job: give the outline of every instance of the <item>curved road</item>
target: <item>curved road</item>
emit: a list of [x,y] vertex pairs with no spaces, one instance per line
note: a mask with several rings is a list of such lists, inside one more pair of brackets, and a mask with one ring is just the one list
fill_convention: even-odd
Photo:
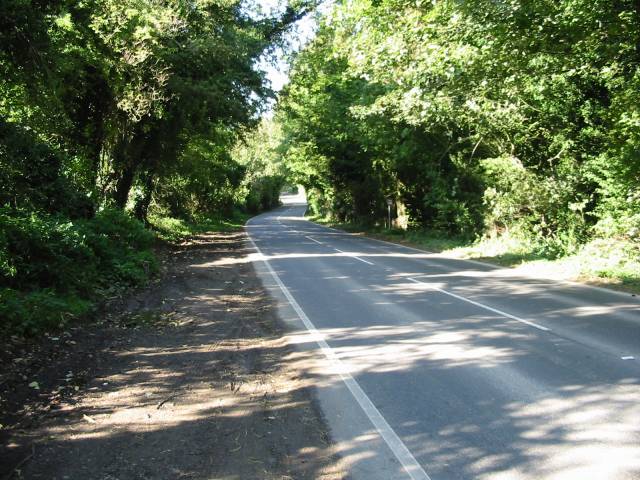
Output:
[[321,407],[346,468],[354,479],[430,478],[434,480],[455,479],[640,479],[640,304],[634,296],[592,287],[515,276],[513,271],[477,262],[452,259],[327,228],[304,220],[305,204],[288,205],[250,220],[246,228],[258,252],[256,266],[264,282],[279,303],[281,317],[290,325],[290,339],[305,353]]

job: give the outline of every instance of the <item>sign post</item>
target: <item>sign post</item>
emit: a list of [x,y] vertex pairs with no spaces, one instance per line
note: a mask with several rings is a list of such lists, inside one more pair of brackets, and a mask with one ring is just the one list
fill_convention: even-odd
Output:
[[388,229],[391,229],[391,207],[393,202],[391,198],[387,198],[386,201],[388,209]]

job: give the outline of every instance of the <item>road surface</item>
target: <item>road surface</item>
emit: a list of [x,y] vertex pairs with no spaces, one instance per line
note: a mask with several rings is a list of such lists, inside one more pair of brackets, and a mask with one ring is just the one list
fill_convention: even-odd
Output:
[[291,204],[252,219],[246,227],[257,251],[254,261],[265,284],[280,304],[281,315],[291,328],[290,337],[315,365],[308,371],[317,387],[318,399],[345,464],[354,479],[609,479],[640,479],[640,302],[631,295],[576,284],[517,277],[509,270],[477,262],[452,259],[331,229],[304,220],[305,204]]

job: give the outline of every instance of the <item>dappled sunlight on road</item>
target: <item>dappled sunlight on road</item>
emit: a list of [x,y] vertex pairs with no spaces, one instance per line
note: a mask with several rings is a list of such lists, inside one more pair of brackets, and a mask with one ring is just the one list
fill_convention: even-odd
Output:
[[[299,363],[322,396],[338,393],[343,378],[354,378],[432,478],[533,479],[640,478],[640,371],[627,350],[638,350],[637,329],[627,338],[610,338],[615,325],[640,325],[638,300],[593,289],[582,295],[579,286],[527,276],[518,271],[370,241],[345,232],[329,231],[285,212],[248,227],[263,252],[245,261],[267,262],[316,327],[311,333],[299,323],[297,314],[283,306],[284,320],[295,329],[287,334],[287,342],[298,347],[289,360]],[[362,444],[372,449],[378,434],[370,429],[362,436],[342,433],[337,450],[362,453]],[[326,342],[331,352],[321,351],[317,342]]]
[[[315,429],[311,414],[313,409],[302,394],[310,390],[333,397],[344,389],[343,378],[350,375],[367,391],[402,389],[420,386],[411,394],[410,417],[395,417],[395,404],[382,395],[376,405],[433,478],[443,478],[452,470],[467,479],[558,479],[613,478],[625,472],[640,472],[640,447],[637,422],[640,417],[640,375],[614,374],[606,380],[562,359],[564,349],[574,348],[567,339],[553,337],[559,353],[550,359],[539,347],[551,337],[530,327],[507,320],[497,314],[465,306],[433,289],[451,289],[453,280],[466,279],[482,283],[456,286],[455,290],[480,299],[501,295],[546,295],[544,284],[502,286],[484,281],[488,272],[468,268],[455,272],[426,273],[417,268],[385,272],[374,278],[364,265],[344,276],[336,267],[355,255],[375,262],[385,258],[425,261],[429,254],[375,254],[357,249],[332,253],[280,253],[264,256],[248,250],[221,255],[212,261],[194,261],[188,268],[194,279],[209,271],[268,259],[277,273],[283,271],[285,262],[302,262],[310,257],[333,262],[311,280],[338,286],[339,295],[353,295],[371,321],[367,327],[351,325],[350,312],[335,304],[337,297],[324,306],[332,315],[332,324],[317,324],[317,333],[298,328],[281,335],[276,331],[258,342],[239,326],[236,334],[213,341],[204,334],[226,315],[253,308],[257,318],[263,306],[252,289],[239,296],[207,286],[190,290],[177,317],[182,322],[195,315],[202,317],[197,323],[179,323],[186,329],[180,341],[162,346],[140,344],[116,353],[127,367],[100,379],[88,394],[102,395],[102,401],[77,412],[68,426],[53,425],[48,432],[58,443],[73,448],[86,442],[98,442],[106,448],[114,441],[128,440],[134,449],[141,442],[157,444],[157,454],[174,449],[165,443],[171,435],[190,435],[199,431],[231,437],[237,456],[264,433],[241,427],[256,421],[266,422],[276,433],[280,420],[301,411],[300,423]],[[378,460],[384,445],[376,428],[366,423],[325,448],[300,443],[291,454],[291,464],[325,456],[333,469],[356,470]],[[621,310],[613,305],[562,304],[543,312],[551,318],[589,318]],[[548,383],[528,366],[542,362],[543,367],[564,372]],[[287,381],[272,380],[274,371],[287,367]],[[328,361],[317,344],[326,341],[334,356]],[[230,366],[232,356],[246,359],[247,369]],[[251,367],[258,354],[267,361],[256,371]],[[353,419],[348,416],[330,419],[348,426]],[[284,321],[293,326],[297,317],[290,312]],[[579,372],[572,380],[565,372]],[[417,284],[408,280],[414,277],[425,283]]]
[[[640,446],[637,442],[638,419],[640,418],[639,389],[636,378],[630,378],[611,385],[565,385],[558,389],[559,395],[550,395],[530,404],[514,403],[505,405],[505,410],[522,433],[519,448],[529,448],[539,457],[548,459],[543,464],[537,466],[539,478],[581,479],[586,478],[617,478],[623,472],[640,472]],[[563,446],[557,446],[561,440]]]
[[254,253],[250,254],[246,257],[242,258],[233,257],[223,258],[214,262],[200,265],[203,268],[214,266],[231,265],[245,263],[249,263],[262,260],[266,260],[270,261],[275,260],[321,258],[359,257],[368,259],[372,259],[385,257],[390,258],[396,258],[425,259],[429,258],[428,254],[379,254],[375,254],[352,251],[344,251],[346,252],[326,253],[289,253],[270,255],[266,255],[258,253]]
[[[416,364],[428,361],[439,362],[440,368],[452,368],[465,365],[473,365],[481,367],[491,367],[503,361],[513,360],[520,353],[512,349],[480,344],[485,339],[494,339],[511,335],[493,331],[484,332],[471,329],[419,335],[421,329],[430,330],[435,326],[429,322],[423,322],[407,327],[379,326],[364,329],[346,328],[320,329],[323,339],[330,343],[341,363],[340,371],[355,375],[364,372],[388,372],[401,371],[413,368]],[[290,343],[295,344],[309,341],[305,332],[297,335],[293,334],[288,336]]]
[[[436,410],[438,429],[428,428],[417,421],[400,426],[400,431],[408,430],[404,440],[415,454],[436,465],[457,465],[466,478],[578,479],[591,478],[615,478],[623,472],[640,471],[640,446],[637,441],[638,421],[640,414],[640,383],[637,377],[622,378],[612,383],[603,383],[596,379],[589,383],[567,383],[550,388],[519,372],[515,363],[526,361],[531,352],[509,348],[481,347],[481,341],[509,337],[509,332],[461,330],[436,333],[415,339],[415,326],[395,327],[390,325],[361,329],[320,329],[321,336],[328,341],[340,362],[329,367],[321,362],[309,371],[317,389],[332,388],[342,374],[348,373],[366,385],[376,383],[376,377],[391,372],[405,376],[410,373],[425,372],[425,381],[430,382],[428,373],[448,372],[449,377],[472,374],[482,376],[485,369],[499,368],[507,383],[496,384],[495,375],[485,375],[497,394],[493,397],[478,397],[476,407],[500,412],[471,422],[458,415],[446,415]],[[493,438],[506,428],[516,429],[516,441],[504,446],[501,454],[489,453],[480,441],[472,448],[467,446],[469,436]],[[288,335],[290,344],[303,344],[311,341],[306,331]],[[308,356],[292,352],[292,359],[308,366]],[[357,343],[358,339],[365,339],[371,342],[361,346],[341,346],[341,342]],[[453,405],[452,411],[465,411],[474,405]],[[514,394],[528,401],[512,401]],[[337,448],[348,449],[348,441]]]
[[[477,397],[477,408],[500,413],[471,421],[462,416],[436,411],[438,428],[434,430],[416,421],[400,426],[400,431],[407,431],[405,441],[416,455],[436,465],[456,465],[466,478],[578,479],[591,478],[616,478],[623,472],[640,471],[640,445],[637,441],[638,423],[640,416],[640,379],[636,376],[605,382],[595,378],[588,383],[570,383],[554,385],[552,389],[519,371],[518,366],[525,363],[533,353],[529,348],[495,347],[495,341],[518,339],[524,346],[531,337],[529,332],[502,331],[486,326],[462,328],[458,325],[419,322],[411,325],[378,325],[367,328],[320,328],[318,334],[331,345],[339,361],[329,366],[322,362],[310,368],[308,355],[298,351],[291,354],[290,359],[305,365],[317,389],[332,389],[343,374],[349,374],[366,385],[375,383],[378,376],[393,373],[404,376],[420,372],[427,383],[446,372],[448,378],[470,375],[484,377],[496,393],[493,397]],[[506,428],[516,429],[516,441],[504,446],[501,454],[490,453],[480,441],[472,448],[468,446],[468,437],[493,438]],[[305,331],[288,334],[288,343],[308,346],[317,339]],[[452,410],[462,412],[476,406],[453,403]],[[501,376],[490,374],[489,369],[501,369]],[[342,442],[337,449],[349,450],[348,442]],[[433,388],[438,389],[444,387],[436,380]],[[528,401],[512,401],[514,395]],[[504,378],[505,383],[496,383],[496,378]]]
[[[278,442],[287,442],[287,433],[277,427],[293,415],[304,428],[316,429],[314,408],[305,395],[312,389],[320,398],[345,396],[344,377],[354,378],[411,451],[433,478],[448,478],[451,471],[465,479],[548,479],[623,478],[625,473],[640,475],[640,443],[637,436],[640,413],[640,375],[630,362],[626,370],[617,369],[618,356],[556,334],[561,325],[602,318],[636,318],[633,301],[608,304],[560,298],[550,306],[541,302],[551,296],[548,283],[495,279],[496,271],[463,264],[456,270],[425,253],[387,252],[364,248],[342,248],[342,252],[326,252],[326,247],[310,241],[288,251],[275,245],[264,257],[249,248],[224,252],[214,258],[194,258],[184,275],[190,283],[169,294],[180,301],[174,317],[178,335],[159,345],[142,340],[115,353],[123,367],[93,382],[86,395],[94,400],[75,410],[67,424],[51,424],[47,432],[61,447],[80,450],[91,444],[107,450],[116,442],[126,442],[134,453],[142,445],[154,445],[153,455],[189,455],[169,439],[193,436],[223,436],[231,441],[230,455],[240,455],[273,434]],[[318,299],[306,312],[315,320],[326,313],[312,334],[302,327],[290,308],[282,318],[292,329],[284,334],[272,330],[258,340],[249,323],[240,322],[220,338],[211,338],[221,320],[249,310],[258,323],[266,306],[264,294],[245,285],[241,276],[233,283],[236,294],[223,282],[201,284],[200,277],[228,269],[261,265],[267,259],[275,272],[284,276],[292,267],[297,279],[310,282]],[[363,412],[337,410],[329,421],[344,427],[335,445],[330,445],[326,432],[312,432],[327,439],[326,448],[305,441],[290,447],[290,464],[304,465],[308,458],[322,459],[329,470],[367,471],[387,448],[372,423],[354,421]],[[532,298],[531,317],[552,322],[550,334],[440,293],[439,288],[491,305]],[[589,356],[597,356],[602,371],[589,371],[581,362]],[[211,462],[221,461],[222,452],[194,452]],[[319,260],[320,266],[307,275],[302,267],[306,260]],[[291,296],[302,301],[302,287],[290,284]],[[389,453],[389,470],[401,475],[401,468]],[[332,352],[328,360],[317,342],[327,342]],[[348,295],[356,303],[353,309],[342,303]],[[367,319],[366,327],[355,322],[356,314]],[[256,421],[265,425],[265,431],[251,430]],[[352,257],[365,258],[376,265],[365,265]],[[408,413],[398,414],[400,404]],[[286,380],[277,371],[286,370]]]

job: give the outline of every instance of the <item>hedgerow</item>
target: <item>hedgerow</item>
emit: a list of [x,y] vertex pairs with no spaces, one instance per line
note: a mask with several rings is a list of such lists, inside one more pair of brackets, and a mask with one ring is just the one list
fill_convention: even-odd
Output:
[[71,320],[88,313],[97,302],[126,288],[143,284],[158,267],[152,251],[155,236],[139,222],[123,212],[115,210],[103,210],[90,219],[71,220],[66,216],[15,210],[3,208],[0,213],[0,330],[4,333],[33,334],[42,329],[62,327]]

